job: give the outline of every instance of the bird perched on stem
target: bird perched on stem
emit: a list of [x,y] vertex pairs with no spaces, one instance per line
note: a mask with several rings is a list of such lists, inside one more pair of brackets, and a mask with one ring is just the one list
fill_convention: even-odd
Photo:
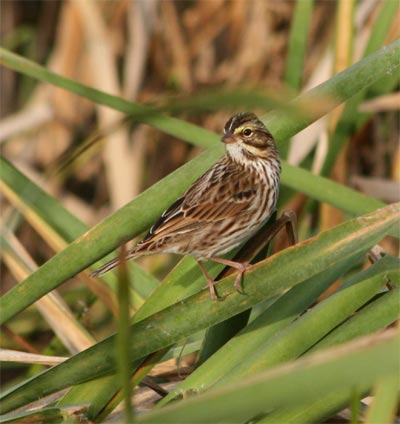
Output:
[[[185,193],[168,208],[155,223],[143,240],[128,252],[124,260],[129,260],[145,255],[164,253],[171,253],[183,255],[192,255],[197,261],[205,276],[212,300],[218,300],[214,285],[215,281],[209,276],[202,261],[208,260],[224,264],[238,270],[234,286],[240,293],[242,275],[251,265],[226,259],[220,256],[230,251],[255,234],[275,210],[279,192],[281,164],[279,154],[273,137],[264,124],[252,112],[236,114],[228,120],[224,128],[224,134],[221,139],[226,145],[226,154],[213,166],[190,186]],[[121,258],[116,258],[94,271],[91,275],[98,276],[119,265]]]

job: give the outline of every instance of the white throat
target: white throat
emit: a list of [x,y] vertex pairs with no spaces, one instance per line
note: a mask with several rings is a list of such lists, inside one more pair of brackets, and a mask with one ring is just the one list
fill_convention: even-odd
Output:
[[[254,165],[254,160],[251,160],[244,152],[244,148],[238,143],[231,143],[226,145],[227,151],[227,152],[232,159],[233,160],[238,163],[245,165]],[[247,150],[257,156],[257,151],[255,147],[254,149],[254,153],[252,150],[252,146],[247,146]]]

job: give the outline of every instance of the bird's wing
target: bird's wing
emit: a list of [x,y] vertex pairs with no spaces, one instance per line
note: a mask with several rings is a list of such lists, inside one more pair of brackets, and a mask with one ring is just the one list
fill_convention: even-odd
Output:
[[253,200],[257,192],[257,183],[253,178],[249,178],[244,175],[234,175],[239,171],[235,168],[230,169],[224,164],[218,163],[192,185],[182,197],[178,199],[163,213],[159,219],[153,226],[142,242],[149,241],[155,237],[160,237],[170,233],[183,232],[189,231],[205,224],[234,217],[251,208]]

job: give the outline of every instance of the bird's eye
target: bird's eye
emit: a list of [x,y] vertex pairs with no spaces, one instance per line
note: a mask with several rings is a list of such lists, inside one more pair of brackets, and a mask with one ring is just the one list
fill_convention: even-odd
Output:
[[248,137],[252,134],[252,130],[249,128],[247,128],[243,130],[243,135],[247,137]]

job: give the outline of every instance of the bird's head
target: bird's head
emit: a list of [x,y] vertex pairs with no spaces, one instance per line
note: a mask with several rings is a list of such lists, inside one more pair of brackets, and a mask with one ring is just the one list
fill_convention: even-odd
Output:
[[263,123],[255,114],[247,112],[243,112],[235,115],[228,120],[224,128],[224,134],[221,139],[226,145],[228,155],[234,160],[244,164],[254,160],[265,159],[278,156],[278,154],[274,139],[271,134]]

